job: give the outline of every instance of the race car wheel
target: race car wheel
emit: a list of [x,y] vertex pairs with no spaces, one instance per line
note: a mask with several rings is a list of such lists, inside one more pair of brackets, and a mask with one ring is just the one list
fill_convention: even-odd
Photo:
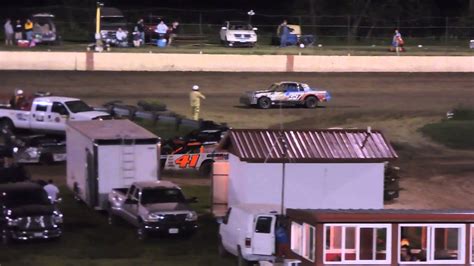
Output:
[[259,108],[263,109],[267,109],[271,107],[271,102],[270,98],[266,97],[262,97],[258,99],[258,103],[257,103]]
[[205,161],[204,161],[199,168],[199,175],[205,177],[209,177],[211,175],[212,171],[212,167],[213,161],[209,160]]
[[48,153],[41,155],[39,160],[42,165],[50,165],[54,163],[53,155]]
[[310,96],[306,98],[304,104],[306,108],[316,108],[318,103],[318,102],[317,98],[313,96]]
[[140,241],[144,241],[148,239],[148,233],[143,222],[141,221],[140,220],[138,225],[137,232],[137,236]]

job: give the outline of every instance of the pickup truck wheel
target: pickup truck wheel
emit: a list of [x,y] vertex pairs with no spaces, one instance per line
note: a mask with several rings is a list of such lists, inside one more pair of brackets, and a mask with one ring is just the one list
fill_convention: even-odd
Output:
[[113,213],[110,209],[108,212],[108,224],[111,225],[117,225],[118,223],[118,217],[114,214]]
[[39,162],[43,165],[50,165],[54,163],[53,155],[49,153],[45,153],[40,156]]
[[263,109],[267,109],[271,107],[271,102],[270,98],[266,97],[261,97],[260,99],[259,97],[257,104],[259,108]]
[[15,129],[13,122],[8,118],[4,118],[0,120],[0,129],[3,130],[5,129],[6,130],[13,132]]
[[238,255],[237,257],[238,261],[237,265],[240,266],[253,266],[254,264],[253,262],[249,261],[248,261],[243,257],[240,246],[238,248]]
[[11,236],[8,230],[7,229],[3,229],[1,233],[2,233],[1,236],[2,243],[3,245],[7,245],[11,243]]
[[222,240],[219,236],[219,240],[218,253],[220,257],[227,257],[229,254],[225,248],[224,247],[222,241]]
[[209,160],[205,161],[204,161],[199,168],[199,175],[205,177],[209,177],[212,172],[212,169],[213,161]]
[[148,238],[148,235],[144,224],[142,223],[144,222],[139,222],[139,224],[137,230],[137,236],[139,240],[144,241]]
[[316,108],[318,103],[318,102],[317,98],[313,96],[310,96],[306,98],[304,104],[306,108]]

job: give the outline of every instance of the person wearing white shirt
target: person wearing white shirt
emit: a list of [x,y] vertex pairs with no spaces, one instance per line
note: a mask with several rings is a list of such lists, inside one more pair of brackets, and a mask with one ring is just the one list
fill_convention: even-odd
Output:
[[58,187],[55,185],[54,184],[52,180],[49,180],[47,185],[45,187],[44,185],[44,190],[47,192],[48,196],[48,197],[52,203],[55,203],[58,197],[59,191]]
[[155,32],[157,32],[159,36],[159,39],[165,38],[164,37],[166,34],[168,30],[168,26],[163,22],[165,21],[160,21],[160,22],[157,26]]

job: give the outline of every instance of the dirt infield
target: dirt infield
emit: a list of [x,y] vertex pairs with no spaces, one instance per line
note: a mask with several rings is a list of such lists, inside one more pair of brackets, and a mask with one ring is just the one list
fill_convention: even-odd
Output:
[[[169,109],[189,117],[189,102],[187,96],[192,84],[199,84],[207,98],[202,108],[203,118],[224,122],[235,128],[262,128],[283,126],[287,128],[370,127],[383,130],[399,152],[400,160],[396,163],[401,166],[403,179],[401,198],[386,207],[401,208],[474,208],[474,198],[471,193],[474,189],[474,151],[461,151],[449,149],[434,143],[422,136],[417,130],[424,124],[441,119],[449,109],[459,105],[474,106],[474,74],[448,73],[399,74],[395,73],[259,73],[199,73],[177,72],[146,73],[114,72],[34,72],[0,71],[0,93],[7,98],[17,87],[28,91],[47,90],[59,95],[80,97],[95,105],[118,99],[134,104],[138,99],[155,98],[167,104]],[[243,107],[238,102],[239,95],[246,90],[267,87],[272,81],[293,80],[307,82],[311,85],[329,90],[333,97],[332,101],[315,110],[292,108],[261,110]],[[40,175],[49,171],[38,171]]]

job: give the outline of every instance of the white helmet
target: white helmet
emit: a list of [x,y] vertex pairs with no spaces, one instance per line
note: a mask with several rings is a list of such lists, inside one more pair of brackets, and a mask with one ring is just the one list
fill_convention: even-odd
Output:
[[16,89],[15,94],[16,96],[23,95],[23,90],[19,89]]
[[193,85],[192,90],[196,91],[199,90],[199,86],[197,85]]

